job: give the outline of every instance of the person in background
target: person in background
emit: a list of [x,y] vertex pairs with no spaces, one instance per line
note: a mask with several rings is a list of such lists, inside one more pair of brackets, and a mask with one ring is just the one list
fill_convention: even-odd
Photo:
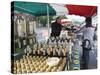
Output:
[[99,25],[96,24],[95,32],[94,35],[93,40],[96,41],[97,41],[97,26]]
[[85,21],[86,23],[85,27],[84,25],[79,31],[75,32],[78,33],[82,32],[83,34],[83,41],[82,45],[83,51],[82,59],[83,63],[83,69],[88,69],[89,59],[89,55],[93,42],[93,38],[95,30],[95,27],[92,26],[92,21],[91,17],[87,17]]
[[61,25],[61,21],[60,17],[57,17],[55,23],[54,21],[51,25],[51,37],[58,37],[60,34],[63,26]]

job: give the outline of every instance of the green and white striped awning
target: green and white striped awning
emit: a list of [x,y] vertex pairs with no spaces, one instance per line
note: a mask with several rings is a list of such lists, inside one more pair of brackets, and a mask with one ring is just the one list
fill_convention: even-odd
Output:
[[[19,1],[16,1],[12,2],[12,7],[13,11],[17,11],[21,13],[25,13],[30,14],[36,16],[42,16],[47,15],[47,10],[50,10],[49,11],[49,15],[56,15],[56,11],[47,3],[43,3],[29,2],[23,2]],[[47,8],[48,6],[48,9]]]
[[[50,15],[64,15],[68,13],[67,9],[63,6],[65,5],[61,5],[50,3],[51,4],[47,3],[43,3],[29,2],[15,1],[13,3],[12,1],[12,6],[11,6],[13,10],[13,11],[17,11],[17,12],[30,14],[36,16],[44,16],[48,15],[49,14]],[[47,12],[48,10],[49,13],[47,15]]]

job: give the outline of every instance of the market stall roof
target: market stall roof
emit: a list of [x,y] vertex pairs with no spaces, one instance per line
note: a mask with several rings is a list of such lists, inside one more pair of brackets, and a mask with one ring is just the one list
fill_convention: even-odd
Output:
[[57,16],[62,15],[67,15],[68,14],[68,10],[66,8],[65,6],[64,8],[65,4],[60,4],[50,3],[50,7],[51,5],[52,7],[56,12],[56,14]]
[[82,16],[86,17],[90,17],[97,13],[97,6],[87,6],[83,5],[85,6],[81,5],[73,5],[67,4],[64,6],[68,9],[69,13],[69,14],[73,14]]
[[12,5],[12,9],[14,6],[14,11],[18,11],[18,12],[30,14],[36,16],[42,16],[47,15],[47,10],[49,10],[49,15],[56,15],[56,11],[47,3],[43,3],[29,2],[15,1],[14,1]]

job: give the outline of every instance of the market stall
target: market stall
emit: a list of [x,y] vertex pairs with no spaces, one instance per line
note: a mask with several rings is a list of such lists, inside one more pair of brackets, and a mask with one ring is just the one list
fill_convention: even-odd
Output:
[[[67,30],[66,35],[64,34],[58,37],[50,37],[50,35],[49,28],[50,30],[49,21],[49,16],[60,15],[67,15],[68,11],[70,15],[71,14],[74,14],[84,16],[86,17],[91,16],[95,13],[97,8],[93,7],[93,10],[91,6],[80,6],[78,7],[79,6],[70,5],[62,5],[54,4],[42,3],[24,2],[23,2],[16,1],[12,3],[12,27],[13,25],[12,30],[14,30],[13,36],[13,41],[12,41],[14,46],[11,53],[12,57],[12,62],[11,66],[12,68],[12,73],[16,74],[25,73],[29,73],[48,72],[56,72],[61,71],[76,70],[80,70],[80,52],[79,54],[80,48],[80,42],[76,34],[74,33],[75,29],[74,30],[74,25],[70,19],[62,19],[61,22],[63,25],[64,30]],[[38,39],[35,37],[37,36],[35,32],[37,23],[36,18],[38,16],[45,16],[43,15],[47,16],[48,32],[48,36],[47,41],[39,42],[38,43]],[[85,10],[82,12],[77,12],[80,10],[79,8],[82,8],[87,10],[90,11],[86,13]],[[59,10],[56,11],[54,10],[58,8],[56,7],[63,9],[63,11],[59,11]],[[45,32],[45,36],[47,33],[47,32]],[[41,35],[40,40],[42,37]],[[76,6],[77,7],[77,11],[76,8]],[[75,9],[76,11],[74,11]],[[62,32],[64,32],[63,30]],[[58,12],[60,13],[57,13]]]

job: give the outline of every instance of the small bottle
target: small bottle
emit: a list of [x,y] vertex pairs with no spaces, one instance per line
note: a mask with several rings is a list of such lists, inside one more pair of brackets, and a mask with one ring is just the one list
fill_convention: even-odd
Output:
[[59,56],[62,55],[62,47],[60,47],[59,50]]
[[58,50],[58,54],[60,57],[61,54],[60,50]]
[[33,40],[31,39],[29,39],[29,43],[30,45],[33,44]]
[[23,37],[22,40],[22,46],[24,49],[27,44],[27,42],[26,37]]
[[53,42],[55,38],[53,37],[51,37],[51,41]]
[[12,72],[15,74],[18,72],[14,71]]
[[21,44],[19,38],[18,41],[18,47],[21,48]]
[[50,49],[48,47],[47,50],[48,55],[52,54],[51,53]]
[[56,40],[52,43],[55,45],[57,44]]
[[72,54],[72,44],[71,40],[69,40],[68,46],[69,52],[69,54]]
[[56,52],[54,48],[53,51],[53,55],[56,55]]
[[46,53],[44,49],[43,51],[43,55],[46,55]]
[[19,69],[17,69],[17,74],[21,74],[21,70]]
[[57,48],[56,48],[55,49],[57,56],[59,51]]
[[29,45],[28,45],[26,49],[27,49],[27,50],[30,55],[32,51]]
[[37,53],[40,54],[40,50],[37,50]]
[[26,55],[27,53],[27,49],[25,47],[24,52]]

